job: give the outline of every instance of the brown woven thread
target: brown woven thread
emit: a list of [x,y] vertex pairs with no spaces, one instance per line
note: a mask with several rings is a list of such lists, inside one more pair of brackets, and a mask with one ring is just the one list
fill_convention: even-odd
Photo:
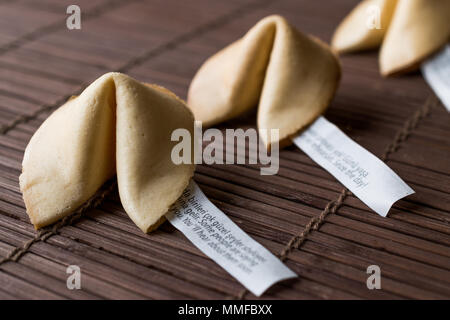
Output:
[[391,154],[395,152],[400,148],[402,143],[407,140],[410,135],[413,131],[418,125],[419,121],[430,114],[432,108],[439,102],[433,93],[426,101],[413,115],[413,116],[407,119],[404,125],[401,130],[397,133],[392,142],[388,145],[380,159],[385,162]]
[[[277,255],[281,261],[285,261],[290,253],[295,249],[299,249],[303,244],[310,233],[314,230],[318,230],[324,222],[327,215],[331,213],[335,214],[342,205],[346,197],[352,194],[347,188],[344,188],[339,195],[338,199],[330,201],[319,215],[312,218],[306,225],[301,233],[292,237],[280,253]],[[390,155],[398,151],[403,143],[407,140],[410,135],[417,127],[421,119],[422,119],[430,114],[431,110],[438,102],[437,98],[432,94],[419,109],[409,118],[405,122],[402,128],[398,131],[393,140],[387,147],[380,159],[383,161],[387,161]],[[248,291],[245,287],[242,291],[237,294],[236,299],[240,300],[244,299]]]
[[[176,37],[170,41],[149,51],[138,57],[131,59],[118,69],[116,70],[119,72],[126,72],[132,68],[137,66],[159,55],[167,50],[170,50],[175,48],[181,44],[185,43],[210,31],[225,25],[232,20],[242,15],[252,9],[255,9],[273,0],[266,0],[262,1],[256,1],[242,6],[222,16],[204,24],[195,29]],[[2,135],[13,129],[19,124],[27,122],[35,119],[44,112],[49,111],[59,106],[68,100],[72,96],[79,95],[88,84],[89,83],[81,83],[79,89],[50,105],[45,105],[39,108],[34,112],[29,115],[23,115],[19,116],[13,120],[9,124],[0,126],[0,135]],[[96,17],[100,13],[95,13]],[[103,12],[103,10],[98,11]]]
[[46,241],[50,237],[57,234],[60,228],[67,225],[71,225],[75,221],[82,217],[85,212],[89,209],[95,208],[102,203],[104,199],[115,187],[117,183],[116,180],[108,182],[92,197],[87,201],[72,214],[65,217],[57,223],[50,228],[41,229],[37,233],[35,237],[25,242],[21,247],[17,247],[13,250],[5,257],[0,260],[0,265],[6,262],[11,261],[17,262],[30,248],[33,244],[42,241]]
[[329,213],[335,213],[338,208],[342,205],[346,197],[350,193],[347,188],[344,188],[336,201],[330,201],[325,208],[319,215],[312,218],[305,227],[305,228],[299,235],[292,237],[286,246],[281,252],[278,256],[283,262],[287,257],[292,250],[299,248],[303,244],[306,239],[307,235],[311,233],[312,230],[317,230],[324,221],[326,217]]

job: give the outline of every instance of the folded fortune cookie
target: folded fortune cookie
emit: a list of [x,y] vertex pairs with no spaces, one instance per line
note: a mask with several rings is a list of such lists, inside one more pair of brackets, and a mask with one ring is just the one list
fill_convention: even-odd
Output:
[[[274,15],[261,20],[240,39],[220,51],[206,61],[198,71],[191,83],[188,94],[188,104],[197,120],[202,121],[205,126],[210,126],[240,115],[259,104],[258,110],[257,123],[259,129],[279,129],[279,139],[282,144],[290,143],[289,138],[310,124],[325,111],[334,95],[340,79],[340,65],[337,58],[327,46],[319,40],[295,30],[283,17]],[[268,150],[272,142],[269,135],[260,134]]]
[[187,186],[194,171],[194,165],[185,164],[175,165],[171,159],[171,151],[174,144],[171,140],[172,131],[179,128],[185,128],[193,135],[194,125],[193,116],[182,100],[167,90],[157,86],[143,84],[123,74],[117,73],[108,73],[99,78],[83,91],[81,95],[71,99],[49,116],[32,137],[25,151],[20,179],[20,186],[30,219],[36,228],[46,226],[71,213],[91,197],[106,181],[117,173],[118,186],[121,201],[126,212],[139,228],[145,232],[151,231],[161,223],[170,206],[175,202]]
[[[339,52],[350,52],[374,48],[381,46],[379,61],[381,74],[385,76],[402,73],[414,70],[420,66],[421,62],[442,47],[450,38],[450,1],[446,0],[363,0],[341,23],[336,30],[332,42],[332,47]],[[370,7],[379,8],[381,29],[370,29],[367,25],[368,20],[372,18]]]

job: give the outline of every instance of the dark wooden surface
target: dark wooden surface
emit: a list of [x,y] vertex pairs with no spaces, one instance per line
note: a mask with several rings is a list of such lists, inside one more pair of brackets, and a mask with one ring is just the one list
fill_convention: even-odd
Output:
[[[33,133],[47,116],[69,96],[77,93],[101,74],[114,70],[124,72],[142,81],[161,84],[185,99],[190,79],[206,58],[240,36],[261,18],[272,13],[282,14],[301,30],[329,41],[336,25],[355,4],[356,0],[323,1],[291,0],[270,1],[152,0],[143,1],[105,0],[76,1],[82,9],[82,30],[68,31],[65,24],[67,1],[0,0],[0,298],[63,298],[138,298],[166,299],[177,298],[255,298],[221,268],[201,253],[180,233],[167,224],[148,236],[137,229],[122,209],[116,189],[96,208],[87,210],[82,218],[60,225],[43,239],[34,230],[27,217],[18,184],[24,148]],[[281,151],[281,167],[278,176],[260,176],[256,165],[199,165],[194,177],[210,199],[244,230],[276,255],[289,248],[286,264],[299,275],[299,279],[275,285],[261,298],[290,299],[361,299],[450,298],[450,128],[449,115],[435,98],[419,73],[399,78],[383,79],[378,75],[377,52],[342,56],[343,77],[338,93],[326,116],[360,144],[386,161],[417,193],[395,204],[387,219],[372,212],[358,199],[348,195],[337,204],[343,186],[294,146]],[[67,265],[80,265],[82,272],[82,290],[69,291],[66,287]],[[368,290],[366,268],[373,264],[381,266],[382,290]],[[36,239],[17,259],[1,260],[32,239]],[[327,210],[325,221],[314,230],[305,230],[305,226]],[[254,117],[230,122],[222,126],[254,126]],[[297,247],[292,245],[302,234],[306,237]]]

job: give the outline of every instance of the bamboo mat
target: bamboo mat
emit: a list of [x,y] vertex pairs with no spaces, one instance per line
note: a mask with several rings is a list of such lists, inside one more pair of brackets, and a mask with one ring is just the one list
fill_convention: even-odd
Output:
[[[32,134],[50,113],[71,95],[76,94],[101,74],[114,70],[124,72],[142,81],[157,83],[185,98],[190,80],[206,58],[240,36],[261,18],[272,13],[282,14],[301,30],[329,41],[336,25],[355,4],[356,0],[324,1],[292,0],[269,1],[151,0],[146,1],[106,0],[76,1],[82,11],[82,30],[67,31],[65,10],[71,1],[0,0],[0,298],[81,299],[197,299],[255,299],[241,285],[191,244],[182,234],[166,223],[154,233],[145,236],[129,219],[121,206],[114,182],[82,213],[37,233],[28,220],[18,184],[23,152]],[[450,127],[449,116],[418,73],[398,78],[383,79],[378,75],[377,52],[343,56],[343,78],[337,95],[325,116],[361,145],[385,160],[417,193],[396,203],[387,218],[382,218],[367,208],[361,201],[345,192],[342,185],[292,145],[280,153],[280,170],[277,176],[261,176],[256,165],[198,165],[194,178],[210,199],[245,231],[275,254],[284,256],[286,264],[299,275],[298,279],[277,284],[263,295],[262,299],[433,299],[450,298]],[[67,265],[79,265],[82,272],[82,290],[67,290]],[[378,265],[381,269],[382,290],[367,290],[368,265]],[[254,127],[254,116],[229,122],[220,127]]]

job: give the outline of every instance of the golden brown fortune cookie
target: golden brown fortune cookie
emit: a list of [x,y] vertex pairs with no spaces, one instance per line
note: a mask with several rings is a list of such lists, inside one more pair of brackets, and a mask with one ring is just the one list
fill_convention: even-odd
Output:
[[158,226],[165,219],[163,217],[187,186],[194,171],[194,165],[188,164],[175,165],[171,159],[171,151],[175,143],[171,141],[171,134],[176,129],[183,128],[188,130],[193,136],[194,124],[193,116],[182,100],[167,90],[153,85],[145,85],[121,73],[109,73],[100,77],[83,91],[80,96],[71,99],[51,114],[34,134],[25,151],[20,179],[20,185],[28,214],[35,228],[40,228],[56,221],[72,213],[92,196],[105,182],[116,174],[121,202],[128,215],[142,231],[147,232]]
[[276,15],[263,18],[241,38],[209,58],[200,68],[191,83],[188,94],[188,105],[193,112],[196,120],[202,121],[204,126],[210,126],[239,116],[258,105],[257,125],[267,149],[272,143],[270,135],[262,134],[262,130],[279,129],[279,142],[283,144],[290,143],[290,138],[310,124],[325,111],[334,95],[340,79],[340,65],[337,58],[326,44],[317,39],[299,32],[282,17]]
[[[424,60],[435,52],[450,40],[450,1],[446,0],[364,0],[340,23],[333,37],[332,46],[339,52],[351,52],[375,48],[381,45],[381,49],[379,58],[380,72],[383,76],[403,73],[417,69]],[[368,20],[372,17],[370,8],[379,8],[381,29],[374,28],[370,29],[367,24]]]

